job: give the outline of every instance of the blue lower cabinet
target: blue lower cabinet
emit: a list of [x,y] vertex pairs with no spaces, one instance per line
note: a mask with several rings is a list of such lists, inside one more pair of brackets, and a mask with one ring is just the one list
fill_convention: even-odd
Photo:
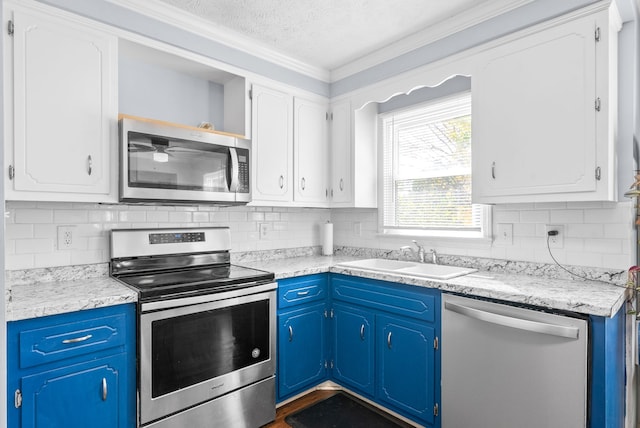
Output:
[[332,345],[333,353],[333,379],[369,397],[373,397],[375,393],[375,385],[374,380],[375,370],[374,339],[375,335],[374,328],[374,316],[372,312],[346,305],[334,303],[332,307],[333,311],[333,341]]
[[331,275],[332,349],[333,369],[331,374],[332,380],[355,392],[371,399],[381,405],[426,427],[439,427],[440,371],[440,360],[437,340],[440,329],[440,291],[344,275]]
[[82,427],[105,428],[118,427],[119,411],[118,393],[121,374],[126,363],[124,355],[120,355],[23,377],[22,382],[22,428],[49,427]]
[[130,428],[136,425],[136,321],[134,304],[125,304],[7,323],[7,393],[8,427],[13,428],[103,428]]
[[278,398],[281,400],[300,392],[326,379],[326,353],[324,341],[326,320],[324,314],[326,307],[325,302],[318,304],[287,312],[278,316],[278,368],[277,372],[278,384]]
[[278,402],[303,392],[327,379],[328,356],[327,335],[328,312],[327,307],[327,292],[328,274],[315,274],[305,276],[290,278],[278,281],[278,321],[277,336],[278,350],[276,375],[277,381],[277,398]]
[[377,395],[378,399],[389,407],[405,415],[428,425],[433,425],[437,414],[435,396],[435,390],[440,381],[436,377],[436,353],[435,344],[436,334],[434,328],[423,324],[399,317],[378,315],[376,319],[376,328],[378,344],[376,357],[378,386]]

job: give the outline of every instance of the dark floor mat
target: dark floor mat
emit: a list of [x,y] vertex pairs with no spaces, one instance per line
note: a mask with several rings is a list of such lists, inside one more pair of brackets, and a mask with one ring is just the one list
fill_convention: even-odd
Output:
[[369,405],[351,397],[343,393],[339,393],[324,400],[286,417],[284,421],[294,428],[393,428],[406,427],[409,426],[400,421],[397,423],[393,421],[391,416],[382,415],[382,412]]

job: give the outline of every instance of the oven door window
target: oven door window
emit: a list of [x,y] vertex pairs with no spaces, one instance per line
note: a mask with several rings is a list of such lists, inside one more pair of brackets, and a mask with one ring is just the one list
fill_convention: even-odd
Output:
[[178,390],[252,365],[269,359],[270,342],[269,321],[269,300],[260,301],[159,320],[152,322],[152,397],[155,398]]
[[230,161],[229,148],[225,146],[177,139],[166,139],[133,132],[129,132],[128,147],[128,186],[142,188],[185,190],[208,192],[229,192],[230,180]]

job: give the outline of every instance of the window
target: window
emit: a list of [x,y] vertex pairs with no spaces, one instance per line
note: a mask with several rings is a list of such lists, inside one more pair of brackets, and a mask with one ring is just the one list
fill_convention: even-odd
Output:
[[383,140],[383,209],[381,215],[381,225],[384,233],[441,236],[484,237],[483,206],[471,204],[471,93],[465,92],[451,97],[443,98],[409,108],[380,115]]

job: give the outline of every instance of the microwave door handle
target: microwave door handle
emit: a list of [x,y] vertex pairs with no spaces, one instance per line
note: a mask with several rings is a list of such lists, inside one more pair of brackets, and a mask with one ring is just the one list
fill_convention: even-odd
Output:
[[237,150],[234,148],[229,148],[229,163],[228,186],[230,192],[237,192],[239,185],[239,164]]

